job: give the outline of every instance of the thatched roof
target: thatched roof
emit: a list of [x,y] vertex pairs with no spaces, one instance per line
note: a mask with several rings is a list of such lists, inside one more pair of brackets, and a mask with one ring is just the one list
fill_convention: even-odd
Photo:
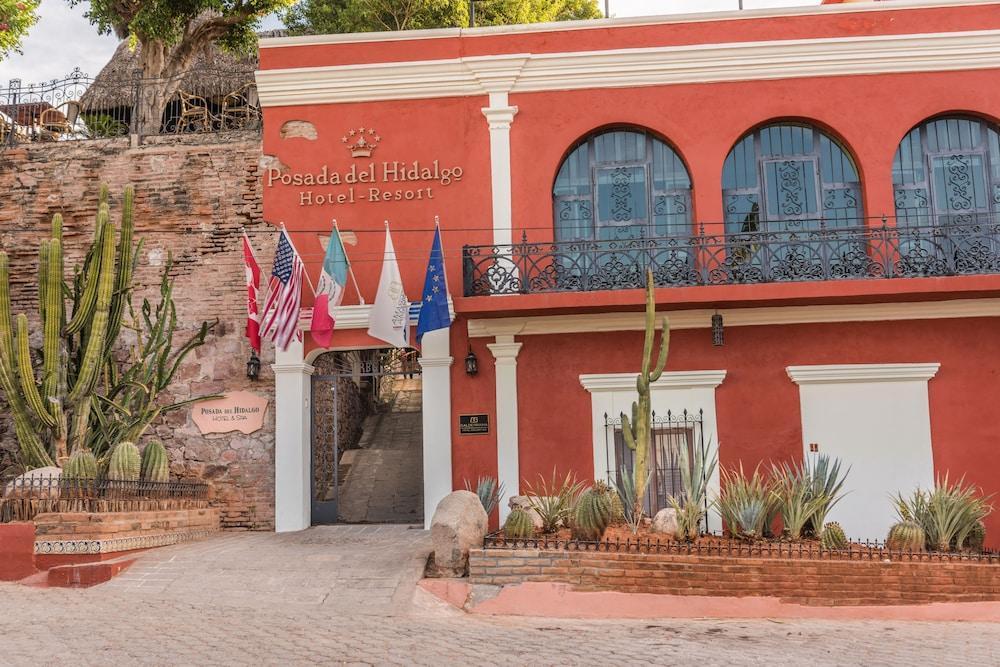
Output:
[[[200,54],[192,66],[182,77],[181,90],[204,97],[221,97],[233,92],[254,81],[254,71],[257,66],[256,52],[243,56],[236,56],[213,45]],[[131,50],[126,40],[120,43],[111,59],[80,99],[85,110],[108,109],[124,106],[131,106],[139,65],[140,45]]]

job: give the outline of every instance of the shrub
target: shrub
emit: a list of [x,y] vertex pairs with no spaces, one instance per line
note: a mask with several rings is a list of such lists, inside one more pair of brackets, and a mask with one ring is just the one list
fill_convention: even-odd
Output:
[[901,521],[912,521],[921,527],[925,534],[927,546],[938,551],[961,550],[979,522],[991,513],[993,508],[974,485],[964,485],[964,477],[952,484],[946,474],[943,479],[939,477],[932,492],[917,489],[908,498],[899,493],[894,497],[895,510]]
[[679,537],[692,541],[700,535],[701,523],[707,512],[707,488],[718,461],[717,453],[710,442],[707,445],[703,443],[693,450],[693,459],[685,446],[679,448],[679,465],[681,472],[682,497],[668,496],[668,502],[677,514]]
[[577,496],[580,492],[582,485],[571,472],[560,481],[554,468],[552,476],[548,482],[540,473],[538,485],[527,484],[526,493],[530,507],[539,515],[543,524],[542,530],[547,533],[556,531],[561,525],[565,525],[574,505]]
[[721,470],[722,489],[715,499],[715,504],[731,536],[742,539],[756,539],[763,536],[766,521],[771,514],[775,502],[772,492],[772,485],[757,468],[749,479],[745,474],[741,463],[739,469],[735,471]]

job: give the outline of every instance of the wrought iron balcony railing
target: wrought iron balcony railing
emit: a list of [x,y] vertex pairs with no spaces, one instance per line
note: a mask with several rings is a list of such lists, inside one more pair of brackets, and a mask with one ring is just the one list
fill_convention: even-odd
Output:
[[860,279],[891,279],[1000,273],[1000,218],[965,216],[921,225],[835,228],[807,230],[757,231],[716,235],[698,234],[619,241],[588,241],[532,243],[523,235],[521,243],[497,246],[465,246],[463,253],[464,295],[473,296],[590,291],[643,288],[647,268],[652,270],[657,287],[751,284]]

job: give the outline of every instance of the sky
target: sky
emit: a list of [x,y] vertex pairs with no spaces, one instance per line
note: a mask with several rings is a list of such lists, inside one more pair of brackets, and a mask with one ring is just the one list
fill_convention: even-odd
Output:
[[[100,36],[84,17],[86,3],[71,8],[65,0],[42,0],[39,13],[40,19],[23,43],[23,55],[14,54],[0,63],[0,87],[5,87],[10,79],[20,78],[23,83],[48,81],[65,77],[78,67],[86,74],[95,77],[109,59],[118,42],[113,36]],[[611,16],[620,17],[737,9],[739,0],[609,0]],[[744,0],[746,9],[819,4],[819,0]],[[264,29],[280,28],[280,21],[274,16],[265,21]],[[597,0],[603,9],[605,0]]]

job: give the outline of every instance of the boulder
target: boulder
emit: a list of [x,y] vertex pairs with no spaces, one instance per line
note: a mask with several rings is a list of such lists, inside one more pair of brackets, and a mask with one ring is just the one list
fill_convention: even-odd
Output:
[[651,527],[652,532],[666,537],[672,540],[676,539],[679,529],[676,511],[671,508],[665,508],[658,511],[652,520]]
[[488,517],[477,495],[470,491],[460,490],[451,493],[441,500],[434,512],[431,523],[431,535],[435,565],[444,576],[466,576],[468,568],[469,549],[482,547],[488,526]]
[[510,509],[519,508],[525,511],[531,517],[533,524],[536,529],[541,529],[543,526],[543,522],[539,514],[531,506],[528,496],[524,495],[517,495],[519,496],[514,496],[509,499],[509,505]]
[[62,477],[62,470],[54,466],[50,466],[31,470],[8,482],[4,490],[4,497],[11,498],[58,499],[60,491],[58,480]]

